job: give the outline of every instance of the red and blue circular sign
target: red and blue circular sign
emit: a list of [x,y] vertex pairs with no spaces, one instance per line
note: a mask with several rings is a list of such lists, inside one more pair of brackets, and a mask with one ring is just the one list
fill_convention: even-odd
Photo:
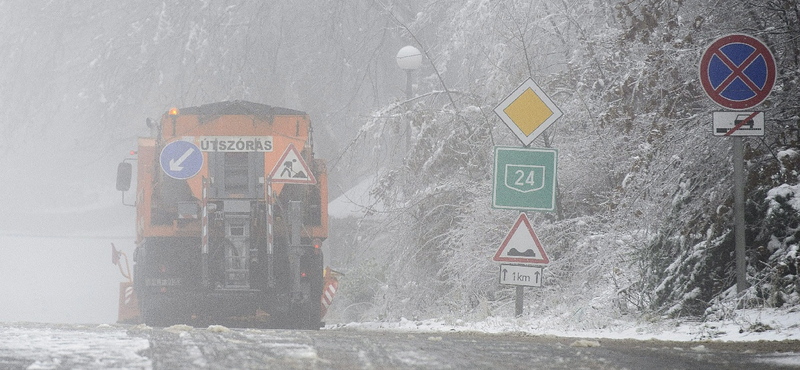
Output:
[[750,36],[742,34],[731,34],[715,40],[705,51],[700,61],[700,81],[705,91],[713,101],[724,107],[736,110],[748,109],[762,103],[769,95],[774,85],[776,77],[776,70],[775,61],[771,52],[761,41]]

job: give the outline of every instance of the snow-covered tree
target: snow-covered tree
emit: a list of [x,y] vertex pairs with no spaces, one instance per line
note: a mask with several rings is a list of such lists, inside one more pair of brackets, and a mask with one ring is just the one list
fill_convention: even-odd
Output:
[[[748,304],[797,303],[796,265],[797,225],[792,221],[796,208],[798,108],[796,100],[798,6],[789,1],[731,3],[725,9],[699,2],[653,1],[509,1],[425,2],[413,18],[398,16],[394,7],[386,5],[385,14],[400,25],[399,31],[423,50],[427,58],[416,99],[395,102],[375,112],[358,137],[363,146],[406,152],[403,162],[380,162],[380,179],[372,194],[388,207],[368,218],[381,221],[363,239],[362,247],[382,252],[371,254],[385,265],[384,286],[375,297],[375,316],[486,313],[486,307],[508,308],[509,290],[498,286],[491,257],[516,215],[490,208],[492,145],[516,145],[514,138],[493,115],[492,108],[523,79],[531,76],[567,114],[533,144],[559,148],[559,213],[532,215],[535,229],[552,255],[548,281],[539,298],[542,309],[607,307],[623,314],[633,310],[675,315],[702,314],[734,285],[730,141],[710,136],[711,112],[719,109],[702,92],[697,72],[701,53],[715,38],[733,32],[749,33],[766,41],[779,61],[778,82],[771,98],[761,108],[768,113],[766,138],[748,140],[748,214],[751,297],[769,295],[772,299]],[[392,243],[375,244],[369,237],[381,230],[393,233]],[[412,129],[407,149],[401,134],[406,126]]]

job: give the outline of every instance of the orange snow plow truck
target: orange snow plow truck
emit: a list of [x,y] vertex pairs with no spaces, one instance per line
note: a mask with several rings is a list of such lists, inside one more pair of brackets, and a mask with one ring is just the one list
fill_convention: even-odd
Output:
[[[135,206],[136,210],[136,244],[133,274],[128,273],[129,282],[121,283],[119,321],[131,323],[141,322],[153,326],[184,324],[199,326],[215,324],[237,327],[257,327],[318,329],[338,283],[330,269],[323,269],[322,243],[328,235],[327,192],[327,174],[325,160],[314,157],[311,122],[305,112],[242,101],[232,101],[171,110],[163,115],[160,123],[148,120],[152,136],[139,138],[135,157],[124,160],[118,167],[117,189],[123,192],[123,202],[134,197],[124,195],[130,189],[134,162],[136,166]],[[120,264],[120,252],[112,247],[114,264]]]

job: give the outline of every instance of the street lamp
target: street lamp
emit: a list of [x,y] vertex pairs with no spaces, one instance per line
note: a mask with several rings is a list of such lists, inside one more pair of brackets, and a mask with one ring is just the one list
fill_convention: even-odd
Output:
[[406,98],[410,100],[412,97],[412,71],[419,68],[422,62],[422,55],[420,51],[413,46],[409,45],[400,49],[396,57],[397,63],[400,68],[406,71],[407,76],[406,93]]

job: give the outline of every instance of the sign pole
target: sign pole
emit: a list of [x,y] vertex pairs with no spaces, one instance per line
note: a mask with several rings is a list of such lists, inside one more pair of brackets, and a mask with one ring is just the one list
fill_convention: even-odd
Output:
[[745,190],[744,162],[743,155],[743,139],[740,137],[733,137],[734,191],[734,217],[735,239],[736,280],[738,294],[742,294],[747,289],[746,272],[745,245]]
[[[515,291],[515,317],[521,317],[523,313],[524,299],[524,286],[518,285]],[[524,215],[526,221],[528,216],[523,212],[521,212],[521,216]]]
[[524,286],[518,285],[517,287],[516,285],[515,304],[515,317],[519,317],[522,316],[523,312],[524,290]]
[[[507,148],[495,147],[495,160],[492,196],[492,207],[516,210],[556,211],[557,150],[552,148],[544,149],[529,149],[530,144],[554,122],[562,116],[562,112],[532,79],[528,78],[513,92],[496,107],[494,111],[523,144],[523,148]],[[497,262],[509,262],[521,264],[539,264],[548,265],[549,260],[523,211],[493,258]],[[500,274],[500,284],[516,285],[515,296],[515,317],[522,317],[524,302],[524,286],[542,286],[542,267],[513,265],[501,265]],[[517,233],[522,222],[525,226],[524,232]],[[545,136],[545,145],[549,148],[549,140]]]
[[[753,108],[766,100],[774,86],[777,74],[775,59],[768,47],[761,41],[751,36],[743,34],[730,34],[717,39],[708,46],[702,55],[699,68],[701,85],[711,100],[723,107],[738,111]],[[754,112],[729,112],[715,113],[714,130],[715,135],[733,136],[734,194],[734,226],[737,293],[741,295],[747,289],[745,247],[745,183],[742,136],[764,136],[763,116],[760,111]],[[748,130],[742,129],[745,125],[749,126]]]

